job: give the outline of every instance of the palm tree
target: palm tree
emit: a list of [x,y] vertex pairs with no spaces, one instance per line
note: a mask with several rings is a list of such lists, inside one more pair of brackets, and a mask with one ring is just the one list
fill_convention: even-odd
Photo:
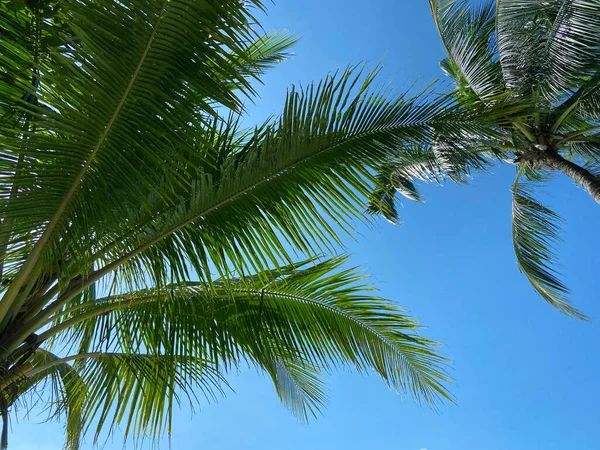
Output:
[[0,128],[2,136],[0,176],[0,411],[4,423],[0,447],[6,448],[9,416],[33,393],[48,402],[52,416],[66,416],[67,447],[76,449],[84,432],[92,430],[96,436],[121,424],[125,435],[158,437],[171,429],[171,410],[183,397],[195,402],[201,392],[210,398],[223,391],[228,370],[244,363],[254,364],[271,376],[281,400],[302,418],[317,412],[325,397],[321,374],[342,364],[376,372],[393,388],[429,403],[449,398],[444,362],[434,343],[414,333],[418,325],[390,301],[375,296],[356,271],[342,268],[343,258],[317,259],[318,255],[335,251],[341,230],[352,234],[353,221],[362,219],[367,196],[374,185],[373,172],[391,150],[428,141],[433,123],[437,131],[457,124],[448,99],[430,102],[428,93],[412,99],[371,88],[377,75],[353,68],[303,89],[290,88],[281,117],[247,130],[240,125],[244,101],[253,98],[253,84],[272,65],[285,58],[294,38],[284,33],[261,35],[253,15],[263,7],[258,0],[31,0],[0,3]]
[[514,249],[519,267],[543,299],[566,314],[580,318],[586,317],[569,302],[567,289],[552,266],[556,259],[553,248],[559,236],[558,216],[538,201],[531,191],[538,183],[548,181],[551,172],[561,172],[583,188],[596,202],[600,203],[600,100],[600,0],[501,0],[472,3],[454,0],[430,0],[432,14],[447,55],[440,65],[452,82],[452,94],[464,108],[477,114],[482,112],[478,131],[459,125],[450,133],[438,130],[427,145],[404,148],[379,169],[380,185],[371,198],[370,211],[383,213],[391,222],[397,219],[394,200],[395,192],[417,201],[422,201],[414,182],[418,180],[439,183],[446,179],[462,182],[471,174],[500,161],[516,165],[516,179],[512,187],[513,201],[512,225]]

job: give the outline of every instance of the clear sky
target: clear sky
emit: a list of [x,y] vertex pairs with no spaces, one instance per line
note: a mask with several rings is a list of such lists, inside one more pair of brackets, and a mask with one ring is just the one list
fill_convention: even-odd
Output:
[[[391,449],[396,450],[533,450],[600,449],[600,376],[600,279],[596,273],[600,264],[600,243],[597,231],[600,221],[600,209],[581,189],[559,176],[545,190],[542,198],[565,218],[564,242],[560,247],[561,265],[577,305],[594,320],[590,325],[561,315],[538,298],[517,268],[511,245],[509,188],[514,172],[511,167],[495,168],[491,175],[478,175],[471,185],[424,189],[428,202],[424,205],[406,203],[402,213],[404,223],[398,228],[382,221],[373,229],[361,228],[362,236],[347,242],[347,251],[353,254],[352,263],[363,265],[373,274],[382,295],[396,300],[427,326],[426,335],[444,343],[443,352],[453,360],[454,393],[460,405],[444,405],[438,412],[421,407],[387,389],[379,379],[346,372],[330,376],[330,403],[323,416],[307,425],[301,424],[281,406],[268,380],[250,369],[230,379],[235,392],[217,404],[203,406],[192,419],[188,408],[176,413],[172,449],[249,450]],[[442,52],[425,0],[278,0],[263,23],[266,29],[288,28],[303,38],[295,50],[296,55],[267,76],[257,105],[251,109],[256,122],[281,110],[287,85],[319,79],[329,71],[364,61],[376,63],[384,56],[384,77],[393,77],[396,86],[408,86],[417,78],[423,83],[442,75],[438,65]],[[62,448],[61,425],[33,425],[39,418],[13,425],[9,448],[16,450],[46,450]],[[103,447],[108,450],[123,448],[119,433]],[[89,438],[82,448],[92,448]]]

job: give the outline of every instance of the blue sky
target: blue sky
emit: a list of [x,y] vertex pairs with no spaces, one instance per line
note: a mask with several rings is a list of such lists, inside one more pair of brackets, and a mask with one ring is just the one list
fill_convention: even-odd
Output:
[[[423,189],[429,201],[424,205],[406,203],[401,211],[404,223],[398,228],[381,221],[373,228],[362,227],[356,241],[347,240],[347,251],[353,254],[352,263],[362,265],[372,274],[383,296],[395,299],[427,326],[426,335],[444,343],[443,352],[453,360],[452,375],[457,380],[453,391],[460,405],[444,405],[438,412],[417,405],[389,390],[379,379],[344,371],[330,377],[330,404],[320,419],[303,426],[280,405],[268,380],[249,369],[230,379],[235,392],[215,405],[204,405],[193,418],[186,407],[176,414],[172,445],[173,449],[250,450],[362,449],[426,450],[531,450],[600,449],[598,420],[600,357],[596,344],[600,341],[600,278],[596,273],[600,260],[600,245],[596,231],[600,222],[600,208],[570,181],[558,176],[543,192],[542,198],[565,218],[564,243],[560,246],[561,266],[578,306],[594,320],[590,325],[558,314],[537,297],[516,267],[510,236],[510,185],[513,173],[512,167],[495,168],[490,175],[478,175],[470,185]],[[438,63],[443,54],[425,0],[326,0],[278,1],[263,21],[265,29],[286,28],[301,36],[294,57],[269,74],[260,90],[261,99],[250,109],[256,122],[281,110],[286,87],[295,82],[307,83],[322,78],[327,72],[365,61],[375,64],[385,55],[383,75],[400,87],[408,87],[417,78],[423,84],[441,75]],[[62,431],[60,424],[31,425],[39,419],[14,424],[10,441],[12,450],[61,449]],[[108,450],[123,448],[119,433],[103,447]],[[82,448],[92,448],[89,440]]]

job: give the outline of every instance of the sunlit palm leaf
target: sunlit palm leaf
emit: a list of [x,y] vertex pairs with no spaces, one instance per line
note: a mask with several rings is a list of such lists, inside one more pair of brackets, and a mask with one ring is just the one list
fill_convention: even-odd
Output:
[[267,70],[287,59],[290,55],[290,49],[298,42],[298,38],[286,31],[276,31],[260,37],[247,48],[243,57],[237,57],[241,68],[239,73],[251,75],[257,78]]
[[236,127],[237,122],[217,124],[213,135],[219,137],[208,146],[201,135],[197,141],[206,147],[200,153],[213,154],[223,144],[232,151],[213,171],[188,169],[186,188],[168,185],[169,189],[179,199],[173,206],[161,205],[160,196],[149,202],[155,206],[151,209],[137,208],[139,216],[131,217],[131,209],[124,202],[113,210],[129,213],[128,235],[99,233],[98,237],[112,241],[92,257],[106,267],[86,277],[90,283],[125,263],[132,262],[124,268],[135,268],[137,264],[157,273],[169,267],[184,268],[184,259],[208,278],[209,261],[224,273],[230,266],[239,271],[250,269],[260,271],[283,260],[291,263],[287,248],[291,247],[311,255],[339,240],[332,222],[348,232],[352,229],[351,219],[360,218],[373,180],[368,168],[376,166],[392,152],[405,145],[427,141],[434,126],[441,134],[465,118],[455,112],[447,98],[424,95],[408,101],[403,95],[390,98],[390,93],[370,90],[375,78],[374,72],[364,77],[350,70],[300,91],[290,90],[282,116],[274,123],[268,123],[250,133],[242,133]]
[[270,375],[282,404],[288,408],[292,413],[302,421],[306,421],[312,417],[317,417],[323,407],[327,402],[327,396],[324,383],[321,375],[319,369],[304,361],[300,362],[282,360],[278,360],[268,367],[261,365]]
[[[170,353],[183,353],[202,360],[210,360],[225,369],[248,357],[270,372],[278,380],[277,364],[291,364],[290,369],[305,362],[304,370],[327,369],[348,363],[359,369],[374,369],[395,389],[409,393],[418,399],[434,403],[438,397],[449,398],[444,386],[447,378],[440,366],[444,361],[433,349],[434,343],[411,332],[418,326],[389,301],[368,294],[369,287],[359,281],[363,278],[353,271],[336,270],[344,260],[339,258],[300,269],[285,268],[234,280],[215,281],[216,291],[206,283],[189,283],[164,290],[148,290],[74,306],[48,331],[40,335],[40,339],[47,339],[66,329],[69,342],[83,342],[85,346],[79,352],[94,352],[104,348],[114,348],[133,353],[141,348]],[[322,397],[314,393],[310,395],[311,402]]]
[[563,2],[553,25],[548,45],[548,72],[547,88],[554,97],[562,98],[566,94],[570,94],[573,89],[598,71],[600,60],[600,2],[592,0],[569,0]]
[[[378,212],[391,221],[397,220],[393,197],[396,186],[399,193],[414,197],[415,193],[411,186],[414,181],[437,182],[446,179],[463,183],[468,180],[472,173],[484,170],[491,164],[501,161],[518,165],[520,172],[548,180],[548,171],[559,170],[583,185],[596,201],[600,198],[600,185],[597,180],[599,155],[597,137],[600,102],[600,2],[596,0],[497,0],[493,2],[473,2],[457,0],[430,0],[433,18],[447,53],[441,65],[454,84],[453,94],[459,107],[471,112],[473,121],[463,121],[440,133],[432,132],[429,145],[415,148],[406,147],[406,157],[393,157],[380,166],[378,184],[371,197],[369,212]],[[513,234],[519,266],[542,297],[561,311],[579,318],[585,317],[569,303],[567,289],[553,269],[552,247],[559,231],[554,224],[555,215],[536,201],[528,192],[526,183],[517,182],[514,187],[513,216]]]
[[554,247],[559,237],[558,216],[553,212],[539,203],[530,192],[530,186],[525,182],[517,180],[513,187],[513,201],[512,228],[514,249],[519,267],[529,280],[536,291],[541,295],[543,299],[562,312],[581,319],[587,318],[572,305],[568,298],[569,290],[560,280],[553,266],[556,262]]
[[381,214],[390,222],[397,223],[399,219],[394,201],[395,193],[417,202],[424,202],[424,198],[417,189],[415,182],[419,181],[427,183],[441,184],[446,180],[464,183],[476,171],[483,171],[498,161],[498,154],[490,147],[486,147],[483,139],[478,138],[481,142],[471,142],[470,145],[478,144],[482,147],[461,148],[461,145],[467,144],[466,140],[462,142],[442,141],[440,136],[433,146],[427,148],[409,147],[397,152],[389,162],[378,169],[378,186],[371,194],[367,211],[371,214]]
[[499,94],[504,88],[501,76],[499,63],[497,59],[497,50],[495,36],[495,10],[493,1],[488,1],[475,8],[470,8],[467,1],[447,0],[430,0],[431,9],[439,33],[448,54],[448,59],[444,60],[443,66],[447,72],[452,73],[458,85],[464,89],[473,90],[476,95],[483,98]]
[[496,27],[499,57],[503,75],[507,88],[517,95],[529,95],[543,83],[545,76],[540,76],[540,72],[547,76],[548,59],[548,49],[550,45],[552,30],[563,0],[497,0],[496,5]]

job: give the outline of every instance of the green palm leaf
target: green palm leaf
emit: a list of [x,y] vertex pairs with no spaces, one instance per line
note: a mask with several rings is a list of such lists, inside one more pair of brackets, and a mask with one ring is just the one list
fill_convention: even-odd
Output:
[[310,416],[317,416],[323,406],[327,401],[327,397],[322,379],[319,376],[319,370],[304,362],[300,364],[292,361],[276,361],[274,369],[267,370],[271,376],[276,388],[279,397],[282,403],[297,417],[306,422]]
[[[132,434],[137,438],[158,437],[166,430],[170,432],[173,406],[181,401],[181,394],[192,403],[197,403],[197,396],[200,392],[209,400],[215,400],[224,393],[225,381],[212,365],[191,357],[175,355],[143,354],[130,354],[111,352],[82,353],[61,358],[43,351],[45,361],[23,371],[21,376],[39,383],[47,376],[57,377],[63,387],[58,395],[62,404],[67,406],[67,445],[71,448],[76,448],[83,434],[93,427],[95,431],[94,442],[98,440],[102,431],[112,432],[117,425],[123,424],[125,436]],[[70,409],[78,413],[76,417],[70,417]],[[60,405],[56,415],[61,413]]]
[[[499,0],[493,2],[472,2],[457,0],[430,0],[433,18],[447,53],[440,66],[453,81],[452,94],[457,105],[454,114],[470,118],[436,133],[434,124],[427,145],[406,147],[379,166],[378,183],[371,195],[368,212],[381,214],[389,220],[397,221],[393,195],[397,192],[409,198],[421,199],[415,188],[415,181],[438,182],[446,179],[464,183],[476,172],[485,171],[492,163],[505,162],[517,165],[519,173],[549,181],[548,172],[560,171],[585,189],[596,202],[600,204],[600,180],[598,176],[598,141],[600,98],[600,76],[598,60],[600,56],[600,3],[596,0]],[[554,222],[556,215],[538,203],[528,191],[528,185],[518,181],[513,187],[513,239],[519,266],[539,294],[548,302],[564,313],[580,318],[585,318],[568,300],[568,290],[552,267],[554,257],[552,249],[559,232]]]
[[559,237],[559,229],[555,222],[560,219],[556,214],[539,203],[531,194],[529,185],[517,180],[513,187],[513,200],[512,229],[514,250],[520,270],[525,274],[538,294],[546,301],[559,310],[569,315],[582,319],[587,319],[584,315],[572,305],[568,299],[569,290],[559,279],[556,271],[552,267],[556,258],[553,248]]
[[[85,342],[82,352],[99,351],[98,345],[115,345],[134,351],[138,348],[171,350],[185,348],[187,354],[225,364],[240,360],[242,352],[248,352],[255,358],[268,350],[277,356],[276,361],[298,357],[317,367],[332,368],[338,363],[350,363],[358,368],[373,368],[396,389],[405,391],[426,401],[433,401],[437,395],[447,396],[440,382],[446,378],[435,366],[444,361],[429,347],[433,342],[408,333],[418,326],[387,300],[365,294],[371,289],[359,281],[363,278],[352,270],[337,270],[345,259],[337,258],[298,270],[291,266],[238,279],[215,281],[212,288],[206,283],[187,283],[165,289],[142,291],[81,304],[66,310],[51,329],[40,335],[42,341],[64,330],[75,332],[76,342]],[[261,349],[260,344],[273,341],[274,349]],[[173,343],[171,334],[182,340]]]
[[[0,4],[0,133],[3,144],[0,162],[0,389],[5,427],[16,401],[48,382],[52,389],[56,415],[67,413],[68,446],[76,448],[83,432],[94,429],[96,437],[121,423],[127,436],[158,436],[170,430],[172,409],[181,397],[193,397],[201,390],[209,399],[220,393],[229,369],[248,361],[269,374],[283,403],[302,419],[318,413],[326,398],[321,375],[343,364],[378,373],[391,387],[430,404],[449,397],[444,362],[432,342],[416,334],[417,324],[392,303],[370,294],[355,272],[340,269],[341,260],[295,266],[296,254],[309,256],[335,250],[341,232],[352,233],[355,221],[362,220],[369,193],[377,183],[373,170],[407,146],[426,148],[434,135],[453,137],[455,127],[472,119],[456,106],[456,98],[426,91],[414,97],[375,86],[378,70],[348,69],[302,89],[290,88],[281,116],[248,130],[241,127],[244,101],[253,99],[253,86],[265,71],[286,57],[295,39],[285,32],[266,34],[255,31],[253,12],[262,8],[260,1],[128,0],[42,0]],[[405,193],[417,195],[409,179],[404,177]]]
[[[126,235],[98,233],[98,237],[111,240],[94,255],[88,265],[100,263],[101,268],[86,276],[88,285],[119,267],[126,271],[128,278],[139,278],[143,272],[141,267],[153,273],[153,279],[163,279],[172,268],[185,269],[185,260],[208,279],[208,261],[224,274],[231,268],[244,272],[248,270],[260,271],[283,260],[291,263],[286,246],[290,246],[308,254],[319,252],[339,241],[330,221],[351,232],[350,219],[360,218],[373,180],[367,168],[375,166],[394,150],[407,143],[426,141],[435,118],[435,128],[441,132],[463,118],[456,115],[445,97],[429,102],[427,95],[408,100],[403,95],[387,100],[386,93],[369,90],[375,78],[373,73],[365,77],[350,70],[299,92],[294,89],[289,93],[281,119],[250,132],[238,131],[236,118],[224,123],[214,122],[209,146],[202,135],[195,140],[203,147],[196,152],[207,155],[218,164],[215,170],[196,170],[193,166],[187,173],[189,179],[184,187],[165,186],[179,198],[176,203],[163,203],[161,194],[145,199],[153,208],[129,208],[130,204],[123,202],[110,213],[124,214],[128,223]],[[231,154],[222,154],[220,148],[228,148]]]
[[[355,270],[341,270],[344,257],[325,261],[300,263],[301,268],[291,266],[237,279],[217,280],[212,284],[192,282],[87,301],[62,312],[38,338],[38,344],[51,340],[74,356],[46,361],[24,370],[21,376],[31,377],[45,373],[55,365],[75,361],[73,366],[86,388],[75,404],[81,405],[85,428],[96,422],[96,437],[105,428],[122,422],[126,434],[158,436],[170,427],[172,409],[181,392],[194,402],[198,386],[209,399],[220,393],[224,374],[244,361],[251,361],[271,376],[282,402],[303,419],[316,414],[327,399],[320,374],[343,365],[349,365],[361,371],[374,370],[393,388],[431,404],[442,398],[451,399],[445,387],[449,380],[443,368],[445,361],[434,349],[435,343],[414,333],[419,326],[391,302],[370,294],[370,288]],[[77,341],[78,346],[67,345]]]
[[275,65],[284,61],[290,56],[290,49],[298,42],[298,38],[286,31],[275,31],[259,38],[249,45],[243,57],[238,57],[238,62],[241,66],[240,73],[257,78]]
[[[65,449],[70,450],[78,450],[84,431],[85,420],[84,415],[85,404],[83,400],[86,396],[88,387],[76,369],[58,356],[39,347],[33,354],[29,361],[28,374],[22,373],[9,388],[3,387],[3,391],[10,394],[6,401],[12,404],[23,402],[23,398],[28,394],[35,396],[42,396],[46,387],[50,387],[50,408],[49,417],[54,420],[66,415],[66,436]],[[5,418],[5,427],[7,422]]]
[[471,90],[479,97],[489,97],[499,94],[504,88],[499,69],[499,63],[496,57],[497,50],[495,35],[495,14],[493,1],[484,2],[476,8],[467,8],[467,1],[447,0],[430,0],[433,17],[439,33],[448,55],[447,59],[442,62],[442,66],[447,71],[454,74],[455,80],[463,89]]
[[[24,148],[19,137],[7,141],[7,151],[25,155],[27,177],[21,181],[22,188],[36,195],[19,195],[3,208],[4,214],[13,217],[29,229],[37,229],[34,246],[0,303],[0,311],[4,316],[28,276],[37,266],[46,264],[41,258],[47,246],[71,232],[84,234],[85,225],[73,217],[85,217],[85,221],[98,220],[110,204],[96,204],[80,193],[104,189],[114,194],[143,184],[150,192],[158,180],[151,175],[165,173],[165,151],[180,140],[178,134],[184,133],[189,123],[202,122],[204,114],[215,114],[213,103],[239,109],[241,103],[227,86],[235,80],[245,91],[251,91],[249,82],[232,63],[232,58],[246,59],[247,43],[252,41],[253,33],[246,25],[251,18],[249,9],[239,7],[238,1],[198,2],[186,0],[131,0],[100,5],[96,2],[62,1],[60,16],[74,33],[74,38],[54,52],[51,65],[39,67],[41,85],[39,110],[31,126],[52,132],[37,132],[28,137],[28,147]],[[183,183],[176,168],[186,160],[173,160],[168,174],[173,183]],[[15,30],[15,39],[20,39],[19,30]]]

